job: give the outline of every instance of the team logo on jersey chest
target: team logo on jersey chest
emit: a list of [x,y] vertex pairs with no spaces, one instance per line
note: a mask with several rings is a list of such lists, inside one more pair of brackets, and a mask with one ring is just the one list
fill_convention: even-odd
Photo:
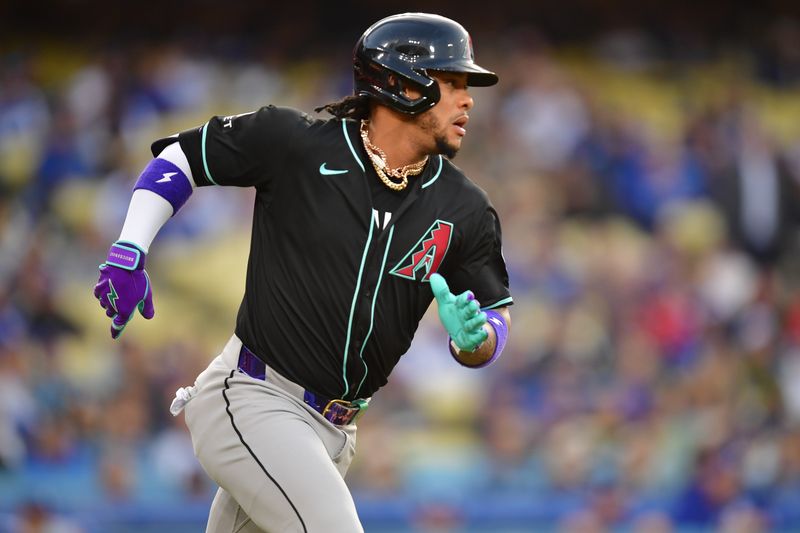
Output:
[[429,281],[431,275],[437,271],[447,253],[453,232],[453,224],[440,220],[436,220],[423,236],[395,267],[391,270],[390,274],[416,281],[418,273],[422,271],[421,281],[425,282]]

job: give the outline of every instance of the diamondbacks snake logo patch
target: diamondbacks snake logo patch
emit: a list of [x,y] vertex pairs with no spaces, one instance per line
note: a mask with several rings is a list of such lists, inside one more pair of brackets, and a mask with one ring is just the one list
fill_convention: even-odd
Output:
[[395,267],[391,270],[390,274],[416,281],[418,273],[422,270],[421,282],[428,282],[431,275],[437,271],[443,260],[449,247],[453,231],[453,224],[440,220],[436,220],[423,236]]

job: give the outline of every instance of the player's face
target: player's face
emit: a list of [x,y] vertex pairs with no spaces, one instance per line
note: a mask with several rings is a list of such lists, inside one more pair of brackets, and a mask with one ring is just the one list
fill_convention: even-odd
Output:
[[442,154],[452,159],[460,149],[463,138],[466,133],[466,126],[469,119],[468,113],[475,103],[468,93],[467,74],[463,73],[437,72],[431,74],[439,85],[441,96],[436,106],[418,116],[418,125],[435,146],[431,148],[434,153]]

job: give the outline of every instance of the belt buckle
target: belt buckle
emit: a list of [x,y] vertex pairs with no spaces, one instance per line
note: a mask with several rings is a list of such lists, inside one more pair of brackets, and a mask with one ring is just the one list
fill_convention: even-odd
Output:
[[364,400],[355,400],[352,402],[340,399],[333,399],[328,402],[322,412],[323,417],[335,425],[346,425],[355,422],[366,410],[368,403]]

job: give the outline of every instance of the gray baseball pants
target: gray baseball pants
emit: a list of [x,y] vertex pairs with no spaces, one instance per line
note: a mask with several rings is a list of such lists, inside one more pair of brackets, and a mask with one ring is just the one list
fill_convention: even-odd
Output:
[[251,378],[237,370],[241,341],[234,335],[224,349],[198,377],[194,386],[187,389],[189,398],[185,404],[185,419],[191,435],[195,453],[206,472],[220,487],[211,506],[206,533],[351,533],[363,531],[350,493],[343,479],[354,455],[356,426],[335,426],[302,401],[304,389],[268,368],[266,381]]

